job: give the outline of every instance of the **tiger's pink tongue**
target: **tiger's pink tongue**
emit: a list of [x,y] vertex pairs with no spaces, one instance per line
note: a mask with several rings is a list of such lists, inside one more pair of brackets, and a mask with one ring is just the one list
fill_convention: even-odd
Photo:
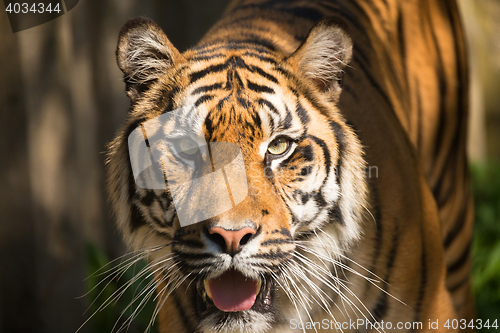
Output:
[[229,312],[234,312],[247,310],[251,308],[255,302],[257,294],[257,281],[246,277],[237,271],[233,270],[230,270],[215,279],[209,280],[209,286],[213,301],[216,307],[222,311]]

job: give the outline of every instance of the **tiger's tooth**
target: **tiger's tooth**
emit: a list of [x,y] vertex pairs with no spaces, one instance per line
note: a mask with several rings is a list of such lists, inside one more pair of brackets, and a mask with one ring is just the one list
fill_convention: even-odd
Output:
[[212,299],[212,295],[210,289],[208,280],[204,280],[204,285],[207,296],[211,299]]
[[257,280],[256,291],[256,295],[258,295],[260,291],[262,283],[260,279]]

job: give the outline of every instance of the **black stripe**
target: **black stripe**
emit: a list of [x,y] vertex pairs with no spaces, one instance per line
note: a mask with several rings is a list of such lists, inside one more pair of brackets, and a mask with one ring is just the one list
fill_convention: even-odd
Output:
[[290,256],[293,252],[294,251],[287,251],[283,252],[280,248],[275,249],[277,250],[272,249],[267,253],[260,253],[254,254],[249,257],[254,258],[263,259],[274,260],[278,259],[282,261],[284,257],[286,257]]
[[[445,164],[442,169],[439,175],[437,184],[433,187],[433,192],[439,207],[442,207],[449,198],[456,192],[455,188],[456,184],[449,185],[443,190],[444,184],[447,179],[454,179],[463,178],[450,175],[450,170],[456,173],[458,169],[466,173],[467,168],[466,161],[463,157],[465,153],[465,135],[467,124],[468,97],[467,90],[468,85],[467,66],[464,49],[464,41],[459,18],[453,14],[457,14],[456,4],[450,4],[446,9],[454,38],[453,37],[456,59],[456,81],[458,85],[456,93],[456,111],[455,116],[457,123],[453,129],[454,133],[450,146],[446,152]],[[468,183],[467,174],[465,177],[464,184]],[[461,215],[462,225],[465,214]],[[452,240],[448,236],[446,240]],[[467,198],[467,195],[462,196]]]
[[[257,101],[258,105],[262,106],[266,106],[274,113],[278,115],[280,115],[279,111],[276,109],[272,103],[264,99],[260,99]],[[270,119],[272,119],[271,117]]]
[[339,148],[338,149],[338,154],[339,154],[336,168],[335,169],[335,174],[337,175],[337,179],[336,180],[340,190],[341,186],[340,182],[342,169],[344,151],[346,150],[346,140],[344,131],[340,124],[334,121],[331,121],[329,125],[332,130],[333,131]]
[[313,167],[311,166],[305,166],[307,167],[303,167],[300,171],[300,175],[302,176],[306,176],[309,175],[312,171]]
[[375,322],[379,322],[381,318],[383,318],[387,313],[388,308],[387,295],[385,292],[382,292],[377,300],[377,301],[374,307],[371,312],[374,317]]
[[279,233],[290,238],[292,238],[292,237],[291,233],[289,229],[283,227],[283,229],[282,227],[279,231]]
[[217,58],[221,58],[226,57],[226,54],[222,53],[214,53],[216,54],[206,55],[197,55],[187,59],[193,62],[205,61],[209,61],[214,59]]
[[167,87],[163,86],[162,86],[158,89],[153,90],[151,95],[152,96],[148,97],[150,105],[160,106],[164,99],[164,97],[169,95]]
[[300,102],[297,102],[297,113],[302,124],[303,125],[305,126],[306,125],[310,122],[310,118],[307,112],[304,108]]
[[[250,105],[249,101],[245,98],[239,95],[237,98],[237,101],[239,105],[246,109],[247,109],[251,106]],[[241,113],[240,116],[239,114],[240,118],[241,118]]]
[[[302,157],[308,162],[309,162],[313,161],[314,157],[314,153],[312,148],[310,144],[305,146],[299,146],[299,148],[294,151],[290,156],[281,162],[280,162],[279,166],[280,168],[284,168],[289,164],[301,158]],[[296,166],[292,166],[288,168],[292,170],[296,169]]]
[[[311,194],[302,192],[301,190],[300,192],[300,199],[303,205],[308,201],[309,201],[309,200],[311,196]],[[295,190],[298,191],[300,190]]]
[[203,86],[196,89],[190,94],[193,95],[202,93],[206,93],[215,90],[220,89],[224,86],[223,85],[222,83],[217,83],[207,86]]
[[454,273],[460,269],[464,264],[468,263],[468,259],[470,254],[471,242],[470,240],[460,256],[454,262],[450,263],[447,267],[447,274],[449,275]]
[[284,130],[289,129],[292,125],[293,118],[291,112],[290,112],[287,107],[286,112],[287,110],[285,118],[280,121],[279,128],[280,130]]
[[244,87],[243,86],[243,82],[237,71],[234,69],[232,69],[227,71],[227,75],[225,89],[228,90],[236,89]]
[[211,119],[209,118],[211,117],[206,117],[204,124],[206,129],[207,133],[212,133],[213,131],[213,123]]
[[[327,206],[327,203],[324,198],[321,192],[317,192],[313,194],[313,196],[314,200],[320,208],[325,208],[323,207]],[[314,220],[317,218],[315,217],[312,219]]]
[[299,189],[296,189],[293,193],[292,195],[293,199],[297,202],[299,202],[300,199],[300,203],[303,205],[308,202],[310,198],[310,194],[306,193]]
[[146,195],[140,198],[140,202],[146,206],[151,206],[157,199],[156,195],[155,195],[154,191],[150,190],[146,190]]
[[396,227],[393,234],[391,252],[390,250],[387,266],[387,276],[386,281],[388,282],[392,270],[396,255],[398,253],[399,237],[399,231],[397,227]]
[[163,112],[168,112],[174,110],[174,101],[177,95],[180,91],[180,87],[178,86],[176,86],[176,87],[169,91],[168,95],[166,98],[166,104]]
[[262,123],[261,120],[260,115],[256,112],[252,112],[251,115],[251,117],[253,121],[253,126],[251,127],[253,135],[256,128],[260,128]]
[[258,93],[266,93],[273,94],[275,93],[273,89],[266,86],[255,83],[248,80],[247,83],[247,88],[251,90]]
[[314,160],[314,153],[313,149],[311,145],[304,145],[306,146],[302,146],[297,150],[300,154],[306,161],[310,162]]
[[212,73],[220,72],[228,68],[228,62],[220,64],[214,65],[212,65],[200,71],[195,72],[191,74],[190,75],[190,84],[192,84],[197,81],[209,74]]
[[205,95],[197,99],[195,103],[194,102],[195,107],[197,107],[202,104],[213,99],[214,97],[214,95]]
[[279,83],[277,79],[275,77],[268,73],[263,70],[259,67],[251,65],[249,68],[251,71],[256,73],[260,75],[270,81],[277,84]]
[[[168,208],[171,202],[171,201],[168,197],[163,195],[164,193],[165,195],[166,191],[161,194],[161,195],[157,196],[157,202],[160,206],[160,208],[164,211],[166,211]],[[162,199],[165,199],[167,203],[166,205],[164,204]]]
[[[452,200],[457,193],[457,185],[459,182],[455,180],[462,180],[464,177],[457,177],[457,170],[461,167],[457,161],[459,154],[456,148],[451,147],[445,152],[446,156],[445,161],[440,171],[439,176],[436,183],[432,189],[432,192],[437,204],[440,209],[445,205],[447,201]],[[454,181],[447,182],[450,178]]]
[[167,226],[166,223],[155,216],[154,215],[151,207],[148,207],[149,218],[153,221],[154,224],[161,228],[163,228]]
[[326,167],[326,175],[325,179],[323,183],[323,186],[329,176],[329,174],[331,167],[331,158],[330,153],[328,147],[325,142],[321,139],[315,136],[311,135],[306,135],[318,144],[322,149]]
[[293,240],[291,239],[287,239],[279,238],[277,239],[270,239],[265,241],[261,243],[261,246],[282,245],[280,244],[292,244],[293,242]]
[[345,221],[343,220],[342,213],[340,209],[339,205],[336,204],[328,210],[328,215],[330,219],[331,220],[336,222],[340,224],[341,225],[345,225]]
[[[317,231],[318,230],[325,225],[323,223],[320,227],[312,230],[308,230],[300,231],[299,234],[295,235],[295,239],[298,240],[302,240],[318,236]],[[306,223],[303,223],[299,226],[302,227],[305,225],[309,225],[307,224],[311,222],[310,221],[306,221]],[[316,218],[317,216],[319,214],[316,214]],[[310,220],[313,221],[313,219]]]
[[[311,138],[322,148],[325,161],[326,171],[326,175],[322,182],[321,189],[324,188],[325,185],[327,181],[330,176],[331,164],[331,158],[330,153],[328,149],[328,147],[325,142],[321,139],[311,135],[307,136]],[[323,206],[321,201],[316,200],[317,203],[321,205],[321,207],[325,207],[326,206],[326,202],[324,202],[323,194],[319,193],[318,192],[317,197],[321,199],[324,203]],[[312,219],[315,220],[320,213],[319,211],[314,218]]]
[[134,232],[141,227],[145,225],[146,225],[146,223],[139,209],[136,204],[132,203],[129,203],[130,209],[130,230],[132,233]]

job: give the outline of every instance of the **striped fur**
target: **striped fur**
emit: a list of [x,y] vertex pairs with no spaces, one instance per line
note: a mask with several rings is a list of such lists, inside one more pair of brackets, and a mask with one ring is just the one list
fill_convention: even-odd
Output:
[[[146,260],[155,275],[160,332],[292,332],[290,319],[305,322],[335,321],[342,323],[362,319],[381,322],[421,322],[423,331],[429,330],[428,321],[473,318],[469,280],[472,209],[465,153],[467,106],[467,72],[462,32],[455,2],[450,0],[356,0],[334,1],[233,0],[222,18],[195,47],[180,55],[157,25],[146,19],[130,20],[121,30],[117,52],[118,64],[124,73],[132,108],[124,126],[109,147],[108,164],[109,189],[120,229],[126,242]],[[180,117],[182,125],[204,135],[207,142],[233,142],[241,148],[248,177],[249,195],[238,207],[211,219],[181,229],[169,191],[149,190],[136,186],[131,172],[127,142],[128,135],[145,121],[191,104]],[[234,313],[217,310],[203,290],[203,280],[216,277],[231,267],[251,278],[263,281],[260,297],[251,309]],[[206,231],[214,227],[237,230],[247,226],[256,230],[235,255],[225,254],[222,242]],[[272,139],[286,137],[290,147],[282,157],[270,156],[266,151]]]

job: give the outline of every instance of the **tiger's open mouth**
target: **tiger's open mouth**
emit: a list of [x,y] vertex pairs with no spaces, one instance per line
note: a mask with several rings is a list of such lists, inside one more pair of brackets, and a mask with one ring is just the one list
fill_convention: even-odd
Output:
[[198,283],[197,290],[197,299],[198,311],[200,315],[204,315],[220,311],[225,312],[238,312],[250,309],[261,313],[269,311],[272,305],[273,291],[273,285],[272,280],[268,277],[257,280],[247,277],[237,270],[230,269],[216,278],[203,280]]

